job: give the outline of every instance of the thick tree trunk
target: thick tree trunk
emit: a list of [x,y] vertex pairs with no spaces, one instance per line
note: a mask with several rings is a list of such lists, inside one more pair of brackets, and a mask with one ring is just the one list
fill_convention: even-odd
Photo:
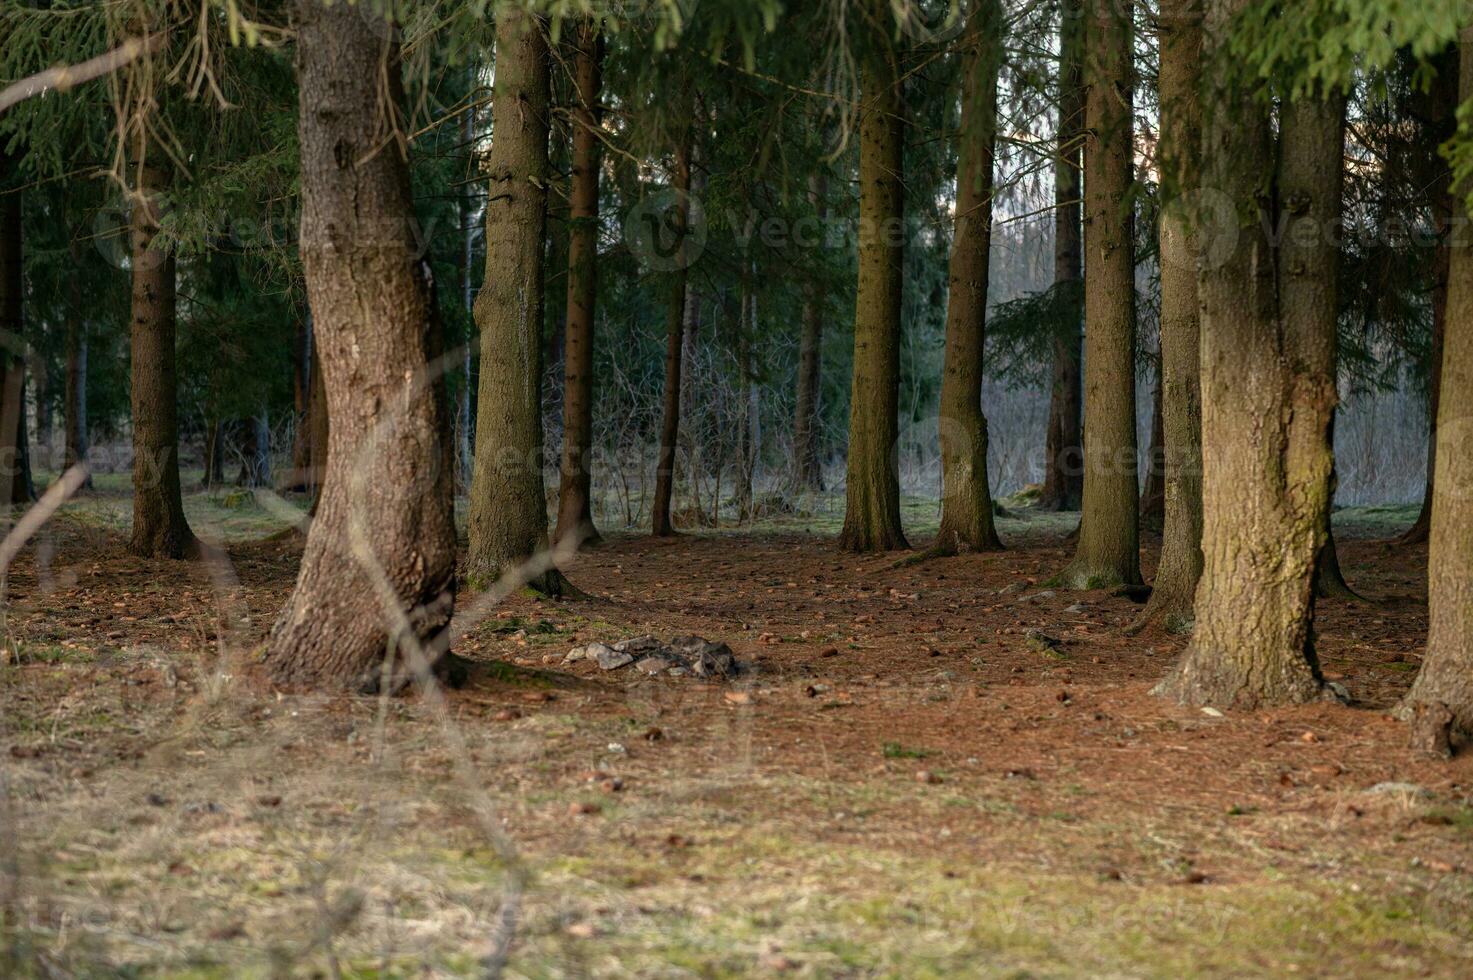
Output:
[[[1423,667],[1401,707],[1401,714],[1414,722],[1414,741],[1434,751],[1438,742],[1473,739],[1473,441],[1473,405],[1467,394],[1473,390],[1473,248],[1468,239],[1467,185],[1457,190],[1457,211],[1463,231],[1450,242],[1450,268],[1439,409],[1437,424],[1438,440],[1429,557],[1429,629]],[[1460,92],[1464,103],[1473,98],[1473,27],[1463,28],[1461,41]]]
[[137,197],[133,203],[131,229],[132,298],[131,303],[131,402],[133,433],[133,528],[129,549],[140,556],[175,559],[197,557],[200,547],[187,522],[183,510],[179,468],[176,363],[176,288],[174,255],[165,248],[153,247],[158,230],[160,196],[168,181],[161,150],[154,146],[139,154]]
[[[797,492],[821,492],[824,488],[819,450],[819,401],[823,324],[823,308],[822,285],[816,271],[810,270],[804,283],[804,295],[796,386],[793,452],[794,485]],[[827,180],[824,174],[816,174],[809,177],[808,194],[816,218],[819,236],[825,235]],[[822,240],[814,244],[811,254],[818,254]]]
[[9,188],[14,168],[11,158],[0,148],[0,369],[4,370],[0,384],[0,467],[0,506],[27,503],[33,498],[26,447],[26,418],[24,385],[27,348],[24,341],[22,253],[23,242],[21,192]]
[[[1054,287],[1076,296],[1082,276],[1081,225],[1081,159],[1084,119],[1084,98],[1082,64],[1084,36],[1080,0],[1063,0],[1059,76],[1059,116],[1055,178],[1055,250]],[[1083,483],[1082,367],[1082,335],[1077,315],[1067,328],[1054,338],[1049,420],[1046,438],[1045,479],[1038,506],[1045,510],[1074,511],[1082,507]]]
[[1085,269],[1085,406],[1083,515],[1074,559],[1059,578],[1066,587],[1083,588],[1140,584],[1135,376],[1135,291],[1134,287],[1132,93],[1132,8],[1105,0],[1088,0],[1090,56],[1087,60],[1084,247],[1089,259]]
[[552,540],[575,548],[601,540],[593,521],[591,505],[591,457],[593,426],[594,344],[598,233],[600,152],[598,133],[603,39],[595,23],[589,21],[580,26],[575,55],[575,104],[573,118],[564,392],[564,426],[557,525]]
[[996,530],[987,470],[988,426],[981,408],[992,218],[993,173],[997,120],[997,81],[1001,62],[1000,11],[994,0],[978,0],[969,23],[962,69],[963,93],[954,238],[950,258],[946,335],[939,426],[943,494],[940,527],[933,551],[943,554],[997,550],[1003,546]]
[[315,515],[320,501],[323,483],[328,467],[328,453],[330,445],[330,431],[327,396],[319,345],[313,344],[309,398],[308,423],[310,430],[309,442],[311,456],[305,488],[312,498],[309,513]]
[[[507,7],[498,16],[493,112],[496,125],[488,166],[490,189],[486,213],[486,274],[474,309],[482,346],[477,429],[477,458],[471,491],[469,525],[469,565],[472,583],[486,586],[507,575],[518,575],[529,560],[548,549],[547,512],[543,475],[543,438],[540,394],[550,96],[549,52],[543,24],[535,16]],[[567,586],[559,571],[552,569],[531,576],[527,584],[545,594],[562,594]]]
[[423,668],[440,669],[447,663],[448,631],[455,593],[455,535],[452,514],[452,477],[441,448],[450,435],[430,351],[435,347],[426,284],[416,263],[412,198],[403,148],[384,128],[402,100],[397,33],[389,24],[354,6],[299,0],[296,7],[302,189],[301,251],[331,426],[327,473],[307,541],[295,591],[276,622],[262,659],[274,681],[288,686],[398,690]]
[[1159,15],[1162,183],[1164,204],[1159,227],[1161,263],[1160,366],[1160,417],[1163,437],[1164,489],[1161,557],[1149,602],[1131,630],[1159,621],[1171,630],[1184,630],[1192,622],[1196,590],[1202,568],[1202,487],[1200,315],[1196,267],[1200,246],[1188,208],[1188,196],[1201,182],[1201,118],[1199,96],[1202,49],[1201,6],[1199,0],[1164,0]]
[[[63,467],[68,468],[87,461],[89,449],[87,413],[88,343],[86,320],[84,314],[84,280],[82,245],[79,235],[75,232],[69,245],[70,262],[64,352],[65,369],[63,406],[64,424],[64,446]],[[89,472],[84,486],[91,488],[92,480]]]
[[897,451],[904,228],[902,165],[904,109],[901,78],[889,53],[873,53],[861,66],[860,177],[860,207],[858,237],[858,270],[850,408],[845,521],[838,542],[841,549],[858,552],[877,552],[909,547],[901,525]]
[[674,228],[677,236],[675,269],[671,273],[670,293],[667,309],[667,343],[664,368],[664,381],[661,428],[656,468],[655,496],[652,506],[652,535],[671,536],[676,533],[671,518],[672,502],[680,422],[682,359],[686,319],[689,314],[687,300],[688,271],[687,266],[686,236],[690,213],[692,130],[688,125],[677,141],[672,184],[676,197],[673,207]]
[[[1270,200],[1273,155],[1267,107],[1237,85],[1225,48],[1232,18],[1248,0],[1214,0],[1206,13],[1206,63],[1211,71],[1205,105],[1204,186],[1219,189],[1227,198],[1211,229],[1219,240],[1200,266],[1204,481],[1204,569],[1197,593],[1195,630],[1182,660],[1156,690],[1184,703],[1242,707],[1313,700],[1322,694],[1322,680],[1313,646],[1313,572],[1321,545],[1333,463],[1327,435],[1337,396],[1332,373],[1325,372],[1324,350],[1333,350],[1335,301],[1331,225],[1339,218],[1340,114],[1324,102],[1291,103],[1283,113],[1278,187],[1286,216],[1277,257],[1265,233],[1264,201]],[[1236,213],[1236,238],[1223,234]]]

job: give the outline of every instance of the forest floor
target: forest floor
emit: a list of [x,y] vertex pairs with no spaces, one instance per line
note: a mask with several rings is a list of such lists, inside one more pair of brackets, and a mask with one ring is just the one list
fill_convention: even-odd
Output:
[[[832,547],[832,512],[663,540],[618,534],[568,569],[591,598],[555,603],[519,596],[464,626],[458,652],[483,665],[462,690],[394,699],[285,696],[251,688],[231,671],[264,635],[293,583],[301,539],[275,534],[280,515],[247,496],[194,494],[187,506],[198,531],[227,545],[229,566],[137,561],[124,553],[128,499],[114,483],[69,504],[11,569],[0,690],[0,974],[8,976],[472,976],[504,948],[506,976],[1310,976],[1473,976],[1473,754],[1442,764],[1412,757],[1403,727],[1387,715],[1415,671],[1425,628],[1424,550],[1383,543],[1412,518],[1408,509],[1342,511],[1336,518],[1345,573],[1367,602],[1323,602],[1318,641],[1326,671],[1350,689],[1354,702],[1214,716],[1148,694],[1187,641],[1172,633],[1122,634],[1139,607],[1104,593],[1052,592],[1040,584],[1064,563],[1071,516],[1015,512],[1000,522],[1013,550],[897,567],[897,556],[851,557]],[[726,642],[754,669],[724,684],[560,664],[569,647],[641,634],[694,633]],[[1026,640],[1039,627],[1067,641],[1050,654]],[[935,502],[910,501],[918,544]]]

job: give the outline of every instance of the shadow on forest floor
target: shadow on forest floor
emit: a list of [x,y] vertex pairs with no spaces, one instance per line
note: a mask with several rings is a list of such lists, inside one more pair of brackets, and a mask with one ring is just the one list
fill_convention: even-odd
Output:
[[[1386,546],[1416,509],[1359,509],[1336,514],[1347,578],[1375,603],[1322,602],[1319,643],[1324,664],[1357,702],[1218,716],[1161,702],[1147,693],[1187,640],[1171,633],[1121,634],[1137,607],[1104,593],[1053,592],[1040,586],[1064,561],[1073,516],[1014,511],[1000,523],[1014,550],[895,568],[895,557],[838,554],[825,520],[796,518],[660,541],[619,533],[567,570],[596,600],[554,604],[519,595],[470,628],[457,650],[481,666],[475,683],[443,700],[275,696],[235,679],[231,665],[263,637],[293,582],[300,543],[256,500],[192,493],[187,507],[200,532],[228,544],[233,576],[225,582],[193,564],[140,562],[121,549],[130,510],[120,486],[75,501],[11,570],[6,663],[0,670],[0,875],[0,974],[203,977],[476,975],[504,923],[514,922],[506,972],[529,976],[1353,975],[1468,976],[1473,964],[1473,757],[1439,765],[1411,757],[1403,728],[1385,715],[1414,673],[1425,628],[1424,549]],[[725,685],[561,664],[570,646],[643,634],[694,633],[725,641],[753,670]],[[1064,642],[1047,657],[1026,642],[1028,629],[1046,629]],[[927,501],[906,508],[920,544]]]

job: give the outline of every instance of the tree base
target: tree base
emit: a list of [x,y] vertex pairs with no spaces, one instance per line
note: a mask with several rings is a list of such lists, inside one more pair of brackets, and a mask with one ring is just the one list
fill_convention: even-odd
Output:
[[1189,706],[1208,706],[1249,710],[1275,705],[1300,704],[1341,699],[1324,682],[1317,667],[1306,661],[1283,665],[1276,669],[1262,663],[1246,664],[1217,652],[1191,646],[1167,676],[1152,690],[1152,694]]

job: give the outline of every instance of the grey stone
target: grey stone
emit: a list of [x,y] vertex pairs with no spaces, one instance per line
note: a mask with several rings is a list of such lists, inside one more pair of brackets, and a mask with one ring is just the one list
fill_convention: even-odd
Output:
[[645,657],[635,663],[635,669],[643,673],[653,676],[676,666],[675,662],[662,656],[655,655]]
[[664,645],[658,638],[651,635],[643,635],[619,641],[613,644],[612,648],[616,651],[623,653],[635,654],[656,652],[664,649]]
[[598,666],[604,670],[613,670],[627,665],[634,662],[635,658],[631,653],[604,646],[596,655]]

